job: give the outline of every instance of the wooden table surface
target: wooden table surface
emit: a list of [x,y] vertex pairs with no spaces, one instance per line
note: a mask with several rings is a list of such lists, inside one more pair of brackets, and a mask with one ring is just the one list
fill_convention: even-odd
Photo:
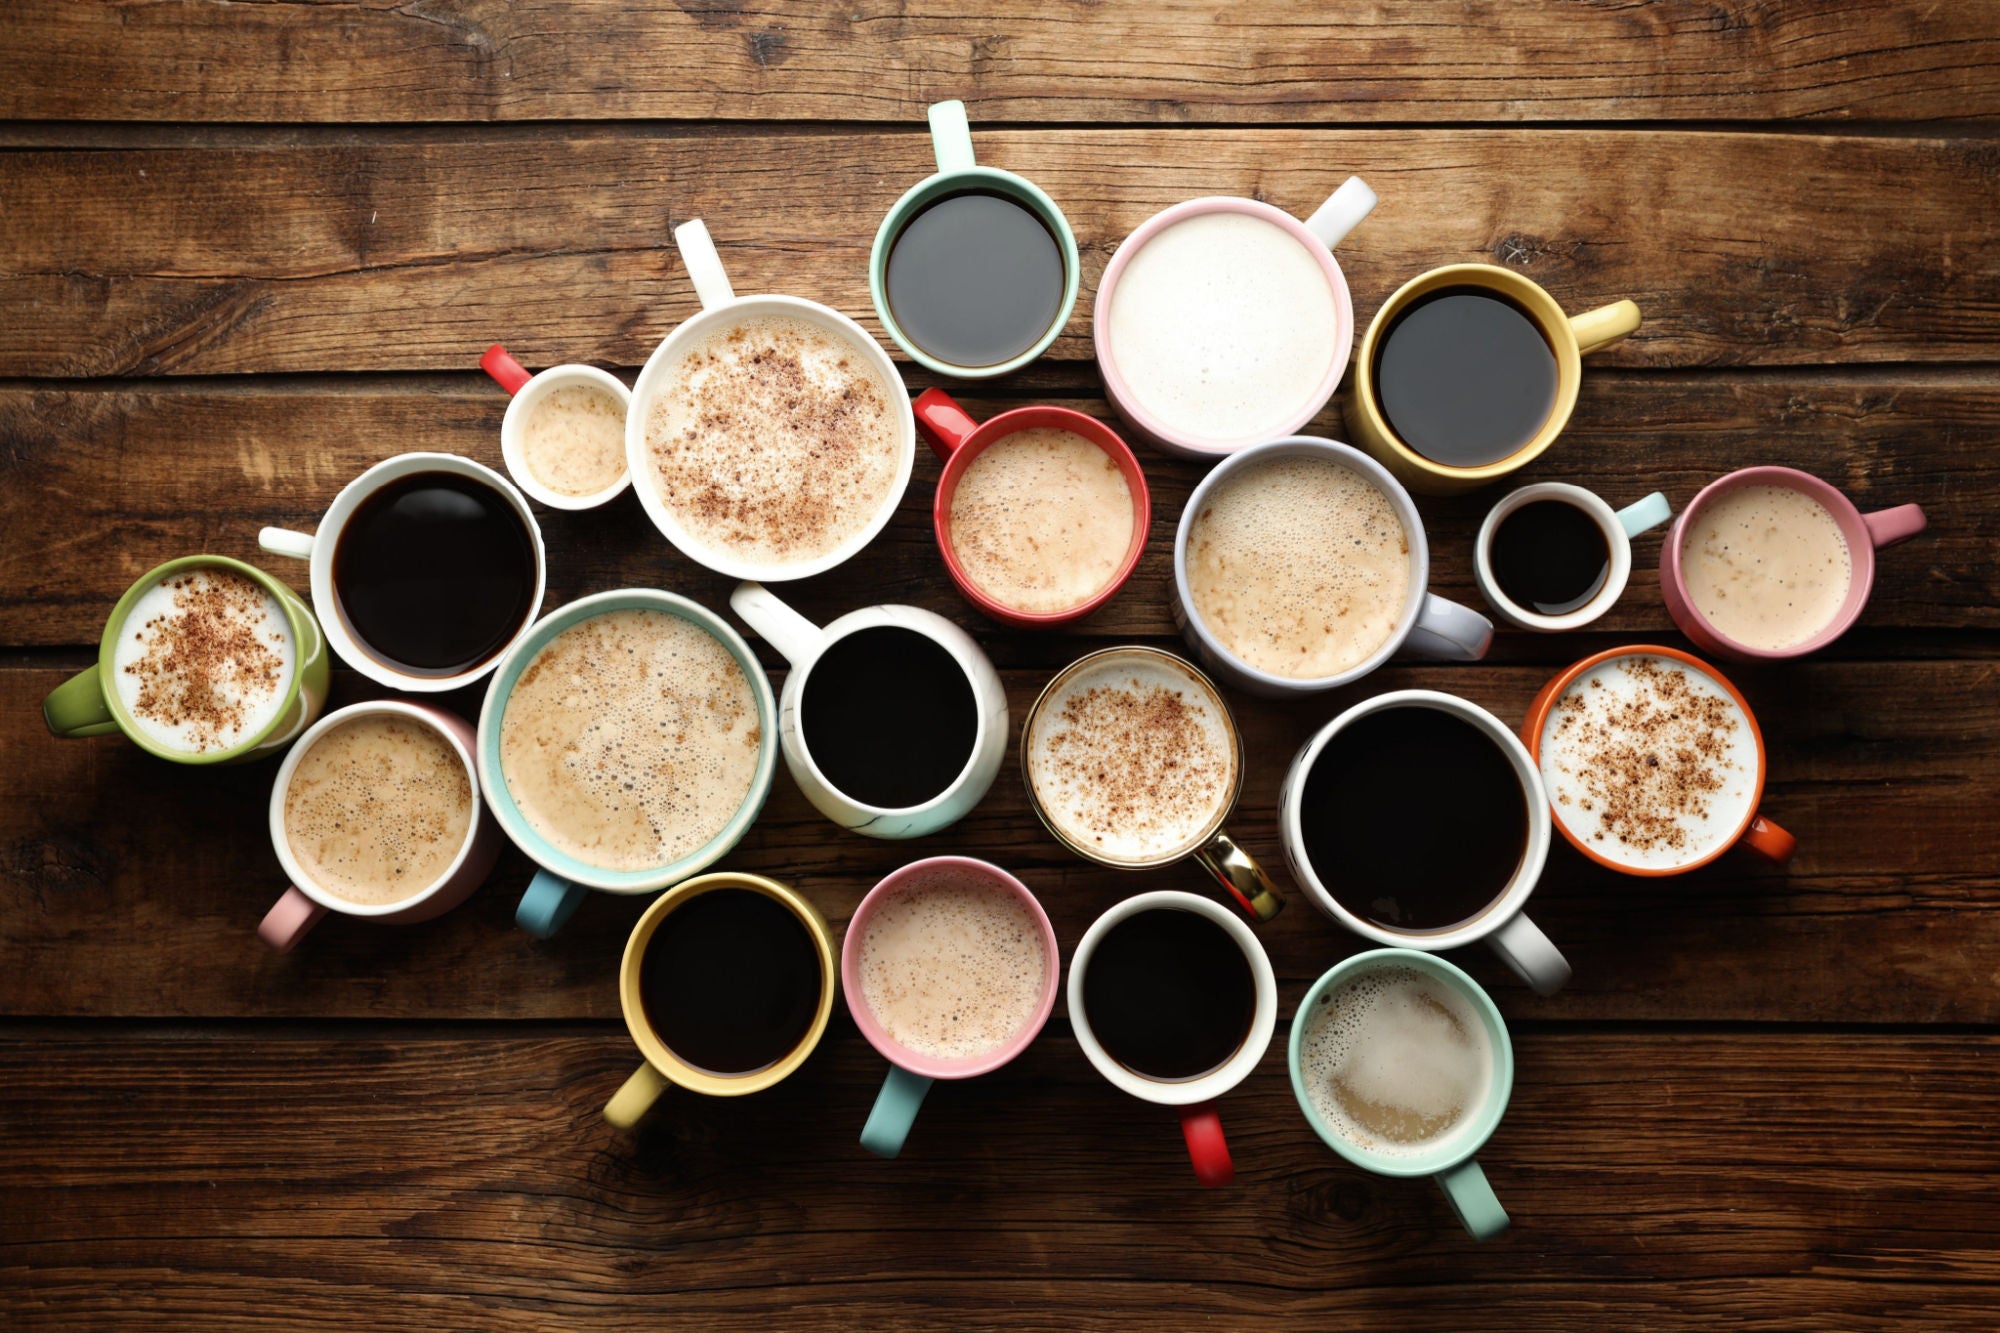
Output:
[[[206,4],[14,0],[0,34],[0,1327],[11,1329],[1211,1328],[1898,1329],[2000,1327],[2000,517],[2000,6],[1827,0],[1551,0],[923,5],[896,1]],[[1481,1159],[1516,1223],[1494,1243],[1467,1241],[1434,1186],[1362,1175],[1315,1140],[1292,1102],[1279,1045],[1223,1108],[1241,1171],[1233,1189],[1197,1190],[1170,1117],[1113,1092],[1082,1059],[1063,1013],[1013,1067],[933,1094],[901,1161],[872,1160],[855,1140],[884,1066],[845,1017],[788,1084],[740,1103],[675,1096],[629,1137],[597,1115],[637,1057],[617,1015],[615,963],[641,902],[595,896],[558,940],[537,944],[509,920],[528,867],[518,853],[457,913],[407,929],[328,919],[293,956],[275,956],[253,934],[281,879],[265,830],[272,767],[174,769],[115,739],[59,743],[42,728],[40,697],[88,661],[112,601],[146,567],[197,550],[249,558],[302,586],[302,570],[256,551],[260,524],[307,525],[361,467],[412,448],[498,460],[504,396],[474,366],[495,339],[532,365],[588,360],[628,375],[695,303],[669,228],[705,217],[738,286],[825,300],[868,324],[867,247],[888,204],[931,167],[925,104],[964,96],[982,160],[1030,175],[1067,209],[1084,258],[1084,300],[1046,360],[963,398],[976,411],[1047,400],[1106,414],[1090,361],[1090,293],[1119,239],[1158,208],[1201,193],[1249,194],[1302,213],[1356,171],[1382,202],[1340,251],[1360,321],[1420,269],[1480,259],[1526,272],[1572,310],[1631,296],[1645,327],[1590,363],[1573,426],[1523,478],[1579,481],[1621,505],[1657,487],[1678,504],[1732,467],[1789,463],[1833,480],[1866,508],[1921,502],[1931,531],[1885,557],[1861,625],[1813,661],[1734,671],[1772,747],[1768,810],[1802,839],[1786,873],[1734,856],[1676,882],[1621,880],[1556,847],[1534,913],[1576,966],[1567,991],[1538,1000],[1477,949],[1457,958],[1488,984],[1512,1026],[1520,1070],[1510,1112]],[[1043,896],[1064,943],[1129,892],[1202,886],[1197,869],[1106,873],[1067,857],[1031,820],[1011,757],[987,801],[957,828],[906,846],[839,833],[781,776],[762,822],[725,864],[790,880],[841,923],[874,880],[914,856],[963,851],[1013,868]],[[1156,518],[1140,574],[1096,619],[1067,634],[1014,634],[978,619],[945,582],[926,519],[937,466],[924,456],[895,523],[862,557],[796,591],[815,617],[886,599],[936,608],[981,638],[1020,707],[1055,666],[1108,641],[1176,642],[1166,605],[1172,532],[1198,467],[1146,453]],[[1237,836],[1274,863],[1276,783],[1300,738],[1359,697],[1410,684],[1458,691],[1513,722],[1556,667],[1614,643],[1676,643],[1654,579],[1656,533],[1619,608],[1584,635],[1501,635],[1484,664],[1394,667],[1308,704],[1241,704],[1251,761]],[[551,604],[621,584],[668,587],[720,608],[727,585],[670,551],[629,498],[594,516],[546,513]],[[1313,977],[1361,946],[1301,899],[1265,932],[1288,1015]],[[1473,602],[1470,537],[1493,494],[1424,500],[1438,592]],[[1339,400],[1312,429],[1344,436]],[[370,693],[343,670],[335,703]]]

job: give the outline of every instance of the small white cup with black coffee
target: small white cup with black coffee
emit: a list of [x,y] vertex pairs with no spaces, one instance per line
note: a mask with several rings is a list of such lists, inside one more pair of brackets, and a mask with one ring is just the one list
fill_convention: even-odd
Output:
[[1553,632],[1579,628],[1598,619],[1615,604],[1627,586],[1632,564],[1631,539],[1670,521],[1674,510],[1664,494],[1655,492],[1619,510],[1588,490],[1565,483],[1541,483],[1517,489],[1495,504],[1484,520],[1475,541],[1475,574],[1481,593],[1496,615],[1514,627],[1537,632]]

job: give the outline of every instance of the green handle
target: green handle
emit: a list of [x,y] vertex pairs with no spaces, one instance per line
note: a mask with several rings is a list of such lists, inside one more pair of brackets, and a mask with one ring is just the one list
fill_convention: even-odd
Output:
[[928,115],[938,173],[943,174],[967,170],[976,165],[965,104],[958,100],[935,103],[929,108]]
[[892,1065],[861,1133],[861,1145],[876,1155],[891,1159],[898,1156],[933,1080]]
[[1469,1159],[1435,1176],[1460,1220],[1474,1240],[1487,1240],[1508,1228],[1509,1218],[1476,1161]]
[[46,697],[43,706],[45,721],[51,732],[61,738],[78,738],[109,734],[121,730],[107,702],[98,665],[93,665],[59,686]]

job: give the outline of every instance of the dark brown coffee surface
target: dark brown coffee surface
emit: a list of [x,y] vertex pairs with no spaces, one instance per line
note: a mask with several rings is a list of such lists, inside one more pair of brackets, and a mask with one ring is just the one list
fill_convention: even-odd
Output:
[[884,274],[889,306],[898,326],[912,343],[940,361],[970,368],[998,365],[1030,351],[1060,315],[1067,277],[1062,247],[1038,214],[1021,202],[992,190],[950,194],[928,204],[907,222],[893,241]]
[[971,757],[977,735],[978,711],[969,679],[952,654],[927,636],[899,626],[876,626],[842,637],[814,661],[803,689],[799,711],[801,732],[815,765],[834,787],[854,801],[890,810],[918,806],[942,794],[957,778]]
[[1450,467],[1480,467],[1512,456],[1532,439],[1547,421],[1555,402],[1558,378],[1556,356],[1533,319],[1517,304],[1483,288],[1453,287],[1426,294],[1407,306],[1387,329],[1376,352],[1374,375],[1381,408],[1396,435],[1416,453]]
[[797,1049],[812,1027],[822,988],[821,960],[811,932],[784,903],[751,889],[719,888],[700,894],[666,915],[649,940],[640,967],[640,993],[646,1019],[671,1052],[685,1063],[713,1074],[738,1077],[770,1067]]
[[1141,911],[1114,925],[1099,942],[1086,966],[1083,998],[1090,1029],[1112,1059],[1141,1076],[1162,1081],[1188,1081],[1205,1076],[1232,1058],[1248,1036],[1255,1010],[1255,984],[1249,961],[1232,936],[1214,920],[1196,912],[1167,908]]
[[1602,528],[1588,512],[1560,498],[1530,501],[1506,514],[1495,528],[1490,555],[1494,577],[1501,591],[1520,608],[1544,615],[1561,616],[1582,608],[1600,593],[1609,577],[1611,550]]

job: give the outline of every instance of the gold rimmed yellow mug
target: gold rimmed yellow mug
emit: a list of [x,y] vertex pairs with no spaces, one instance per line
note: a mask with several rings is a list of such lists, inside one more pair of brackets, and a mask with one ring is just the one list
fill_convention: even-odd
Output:
[[[1451,494],[1470,490],[1511,474],[1540,456],[1564,430],[1575,406],[1581,382],[1581,356],[1612,345],[1636,331],[1642,321],[1638,305],[1625,299],[1570,317],[1540,285],[1510,269],[1484,264],[1457,264],[1431,270],[1404,284],[1376,311],[1359,349],[1349,402],[1344,413],[1353,441],[1379,460],[1411,491],[1429,494]],[[1380,401],[1377,370],[1380,351],[1390,328],[1417,301],[1444,290],[1469,288],[1493,293],[1519,308],[1535,325],[1556,358],[1557,378],[1554,401],[1540,429],[1512,454],[1481,466],[1459,467],[1438,462],[1418,452],[1396,434]]]
[[735,1097],[768,1089],[793,1073],[815,1049],[827,1026],[837,990],[837,953],[827,921],[808,899],[775,879],[721,871],[687,880],[656,899],[635,925],[619,968],[621,1006],[627,1026],[645,1061],[604,1107],[605,1120],[623,1130],[635,1125],[672,1084],[708,1096]]

